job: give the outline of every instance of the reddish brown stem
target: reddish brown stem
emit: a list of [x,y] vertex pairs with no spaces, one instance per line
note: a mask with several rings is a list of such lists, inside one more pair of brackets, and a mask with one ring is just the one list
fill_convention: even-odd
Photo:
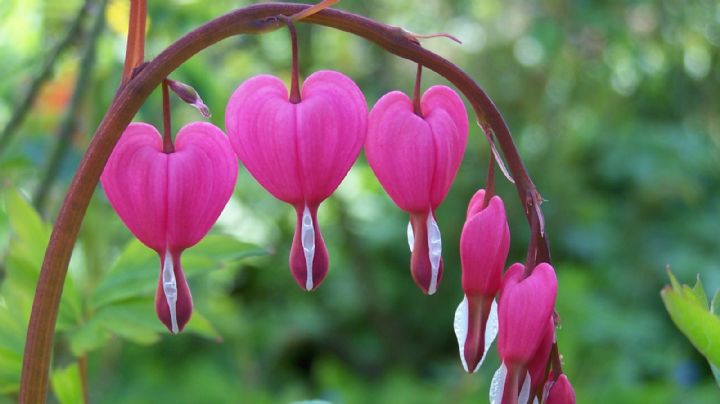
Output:
[[490,149],[488,169],[486,180],[485,195],[484,194],[483,207],[488,206],[490,200],[494,195],[494,191],[495,181],[494,177],[495,169],[495,160],[494,155]]
[[[27,335],[20,389],[20,403],[40,403],[46,400],[52,342],[59,304],[73,246],[92,195],[107,160],[121,133],[153,90],[174,70],[196,53],[227,37],[245,33],[262,33],[280,28],[279,21],[267,18],[279,15],[293,15],[307,9],[307,5],[283,3],[263,3],[237,10],[208,22],[171,45],[151,61],[119,90],[95,134],[89,147],[80,164],[59,212],[45,256],[36,289]],[[538,194],[521,160],[507,126],[497,108],[480,87],[464,72],[452,63],[425,49],[405,35],[401,28],[385,25],[364,17],[341,11],[328,9],[305,18],[301,21],[328,26],[358,35],[399,56],[421,64],[443,76],[466,96],[481,121],[485,121],[492,129],[503,152],[523,205],[526,195]],[[546,241],[543,236],[538,256],[549,256]],[[526,209],[528,218],[541,213],[537,209]]]
[[125,60],[121,84],[125,84],[131,78],[133,69],[144,61],[144,53],[146,25],[147,11],[146,0],[131,0],[127,42],[126,48]]
[[299,72],[298,47],[297,32],[292,18],[283,15],[278,18],[286,24],[290,35],[291,43],[291,51],[292,55],[291,64],[291,85],[289,99],[290,102],[296,104],[301,102],[301,97],[299,83]]
[[168,80],[166,79],[162,81],[162,102],[163,124],[163,149],[164,153],[169,154],[175,152],[172,138],[171,117],[171,109],[168,84]]
[[421,106],[421,98],[420,91],[421,93],[422,70],[422,64],[418,63],[417,68],[413,94],[413,105],[414,113],[420,117],[423,117]]

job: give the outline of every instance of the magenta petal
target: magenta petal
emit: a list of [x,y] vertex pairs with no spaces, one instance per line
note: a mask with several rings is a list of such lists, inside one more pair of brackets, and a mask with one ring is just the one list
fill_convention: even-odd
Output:
[[304,202],[318,204],[329,196],[338,186],[356,159],[364,142],[367,125],[367,108],[363,94],[351,79],[337,72],[329,71],[319,71],[307,78],[302,89],[302,101],[296,105],[289,101],[286,87],[279,79],[268,75],[257,76],[246,81],[231,96],[226,112],[226,124],[233,148],[242,162],[261,185],[277,198],[294,205]]
[[467,114],[463,103],[459,96],[451,89],[445,86],[432,86],[422,96],[421,105],[424,118],[429,125],[433,134],[435,157],[433,179],[431,195],[433,207],[437,207],[447,195],[462,160],[467,142],[468,126]]
[[173,250],[181,250],[196,244],[205,236],[217,219],[232,195],[237,176],[237,160],[232,150],[228,139],[220,129],[211,124],[202,122],[193,122],[180,129],[176,138],[174,153],[169,154],[168,181],[168,245]]
[[297,151],[300,163],[301,181],[303,188],[305,202],[309,205],[318,204],[331,195],[341,182],[357,158],[364,143],[367,129],[367,105],[363,94],[354,82],[343,74],[332,71],[318,71],[308,77],[302,87],[302,100],[297,106]]
[[291,272],[299,286],[305,290],[310,291],[314,290],[324,279],[328,272],[329,260],[327,250],[317,220],[317,206],[308,206],[304,205],[296,207],[297,215],[297,222],[290,254],[289,264]]
[[161,257],[161,268],[155,300],[155,309],[158,317],[171,333],[176,334],[183,330],[185,326],[190,319],[193,305],[192,298],[188,285],[181,267],[180,253],[168,253]]
[[518,270],[508,271],[510,278],[504,281],[498,308],[499,323],[498,346],[498,352],[503,361],[508,364],[527,364],[533,357],[540,344],[548,322],[553,312],[557,290],[557,281],[554,270],[548,263],[541,263],[533,271],[531,275],[523,279],[518,274]]
[[467,370],[472,373],[476,369],[478,364],[482,360],[485,350],[485,336],[487,323],[493,299],[492,297],[476,296],[470,296],[466,296],[468,303],[468,326],[463,353],[467,366]]
[[[462,230],[460,242],[460,252],[462,267],[462,285],[466,295],[483,295],[492,297],[496,295],[501,285],[502,270],[508,255],[509,250],[510,234],[503,203],[499,196],[493,196],[485,208],[479,207],[475,197],[470,204],[468,218]],[[484,191],[480,191],[476,195],[481,201],[484,197]]]
[[533,393],[537,393],[540,388],[544,385],[546,371],[550,356],[550,353],[555,342],[555,323],[552,315],[547,322],[543,334],[541,342],[539,346],[528,365],[528,372],[530,372],[532,384],[531,389]]
[[410,213],[418,213],[427,212],[432,206],[430,195],[434,170],[434,158],[435,152],[432,132],[428,124],[413,112],[412,102],[403,92],[393,91],[382,97],[373,108],[369,115],[368,132],[365,149],[368,162],[382,186],[398,207]]
[[437,256],[438,261],[435,268],[433,265],[432,248],[428,235],[431,230],[428,227],[431,216],[431,212],[421,214],[411,214],[410,221],[414,235],[414,243],[411,255],[411,273],[414,281],[423,292],[431,295],[435,293],[443,275],[443,263],[441,258]]
[[108,199],[120,218],[134,235],[146,245],[161,254],[167,245],[166,231],[167,183],[167,164],[168,156],[162,152],[162,137],[153,126],[143,123],[131,123],[125,130],[112,153],[101,177],[101,182]]
[[561,374],[555,382],[551,384],[548,395],[544,403],[549,404],[575,404],[576,398],[574,390],[566,375]]
[[226,127],[233,149],[246,168],[261,185],[276,198],[292,204],[303,201],[301,177],[297,152],[297,136],[296,113],[297,104],[293,104],[288,101],[288,92],[283,82],[274,76],[260,75],[246,81],[236,89],[230,98],[226,110]]

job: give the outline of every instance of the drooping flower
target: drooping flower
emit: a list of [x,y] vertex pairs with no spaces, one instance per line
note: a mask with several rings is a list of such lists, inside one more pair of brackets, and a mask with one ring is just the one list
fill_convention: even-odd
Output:
[[291,271],[300,287],[308,291],[313,290],[322,282],[328,271],[328,253],[317,222],[317,208],[339,185],[356,159],[364,142],[367,126],[367,107],[363,94],[352,80],[339,72],[319,71],[308,77],[302,87],[301,101],[294,103],[289,100],[288,90],[282,81],[274,76],[262,75],[251,78],[238,87],[229,100],[226,112],[226,126],[232,146],[238,157],[256,180],[275,197],[294,206],[297,213],[297,223],[289,260]]
[[369,115],[368,134],[365,149],[369,164],[385,190],[398,207],[410,214],[408,237],[412,252],[411,271],[414,281],[427,294],[434,294],[442,277],[441,241],[439,228],[435,219],[435,210],[445,198],[461,162],[467,141],[468,123],[465,107],[459,96],[447,86],[433,86],[423,94],[420,104],[420,116],[414,112],[412,100],[402,92],[394,91],[383,96],[375,105]]
[[555,321],[552,315],[546,324],[542,339],[533,357],[527,365],[528,373],[531,378],[531,392],[534,394],[538,394],[544,383],[551,351],[554,344],[556,335],[555,330]]
[[501,285],[502,272],[509,250],[510,235],[502,199],[498,196],[493,196],[485,206],[485,190],[479,190],[473,197],[468,205],[467,218],[460,238],[460,253],[462,268],[462,284],[465,296],[455,312],[455,330],[458,341],[462,364],[466,371],[473,372],[479,368],[498,330],[497,317],[497,306],[494,301]]
[[544,402],[546,404],[575,404],[576,400],[575,392],[566,375],[561,374],[555,382],[547,381],[546,388],[548,391],[547,397]]
[[537,265],[529,276],[524,278],[524,265],[516,263],[509,268],[502,282],[501,294],[498,306],[499,329],[498,338],[498,354],[503,363],[491,382],[497,389],[491,389],[491,402],[508,402],[511,393],[519,394],[520,401],[529,399],[532,381],[529,366],[540,346],[553,312],[557,291],[557,281],[553,267],[545,262]]
[[103,188],[112,206],[130,231],[144,244],[158,253],[161,263],[161,267],[155,301],[155,307],[159,318],[172,333],[180,332],[189,320],[192,312],[192,297],[181,266],[181,255],[184,250],[196,244],[204,237],[215,222],[232,194],[237,175],[237,162],[230,148],[229,141],[220,129],[208,123],[195,122],[187,125],[178,132],[173,153],[164,153],[162,136],[153,126],[143,123],[131,123],[125,130],[110,157],[101,177]]

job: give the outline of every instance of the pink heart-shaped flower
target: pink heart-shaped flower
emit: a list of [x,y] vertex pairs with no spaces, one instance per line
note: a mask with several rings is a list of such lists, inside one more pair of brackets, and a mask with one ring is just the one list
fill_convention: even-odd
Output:
[[162,137],[153,126],[143,123],[131,123],[125,130],[110,157],[101,177],[102,185],[111,204],[124,223],[139,240],[159,254],[161,261],[161,268],[155,304],[159,318],[171,332],[178,333],[190,319],[192,308],[192,298],[182,270],[180,256],[183,250],[196,244],[205,236],[217,219],[232,194],[237,175],[237,162],[230,147],[229,141],[220,129],[209,123],[195,122],[187,125],[178,132],[173,153],[164,153]]
[[411,272],[416,283],[425,293],[434,294],[442,276],[441,243],[439,230],[433,213],[446,196],[462,160],[467,140],[468,126],[467,116],[463,102],[453,90],[445,86],[433,86],[424,93],[421,100],[421,116],[414,112],[412,101],[402,92],[394,91],[387,94],[378,101],[369,114],[368,133],[365,148],[368,162],[385,190],[398,207],[410,213],[412,244]]
[[291,271],[302,289],[311,290],[317,287],[327,274],[328,262],[327,251],[317,221],[317,210],[321,202],[332,194],[341,182],[356,159],[364,142],[367,125],[367,107],[363,94],[352,80],[340,73],[332,71],[318,71],[307,78],[302,87],[300,103],[290,103],[285,83],[273,76],[262,75],[251,78],[238,87],[229,100],[226,111],[226,126],[231,143],[238,157],[256,180],[275,197],[294,206],[297,212],[297,224],[290,256]]

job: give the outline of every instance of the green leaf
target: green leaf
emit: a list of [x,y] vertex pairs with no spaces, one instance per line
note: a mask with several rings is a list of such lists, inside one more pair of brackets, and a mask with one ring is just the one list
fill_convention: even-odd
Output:
[[[160,267],[160,260],[155,252],[134,239],[132,239],[94,290],[90,302],[91,308],[97,308],[123,300],[154,296],[157,284]],[[184,252],[181,261],[186,278],[190,279],[197,275],[211,270],[220,268],[225,262],[240,259],[267,254],[267,252],[252,245],[241,242],[230,236],[218,235],[209,235],[198,244]]]
[[[680,330],[710,363],[716,366],[720,366],[720,344],[716,343],[720,340],[720,319],[712,314],[707,308],[707,304],[702,301],[695,290],[684,285],[680,286],[675,280],[672,287],[667,286],[660,292],[666,308],[673,321]],[[671,274],[671,281],[675,278]]]
[[75,404],[84,402],[82,382],[80,370],[77,362],[76,362],[63,369],[59,369],[52,372],[51,379],[51,383],[53,391],[59,403],[64,404]]
[[712,300],[710,311],[716,316],[720,317],[720,290],[717,290]]
[[191,332],[207,338],[216,340],[218,342],[222,342],[222,337],[216,329],[208,319],[195,308],[194,307],[193,312],[190,320],[186,326],[183,332]]
[[719,387],[720,387],[720,369],[716,366],[711,363],[710,362],[710,366],[714,377]]

